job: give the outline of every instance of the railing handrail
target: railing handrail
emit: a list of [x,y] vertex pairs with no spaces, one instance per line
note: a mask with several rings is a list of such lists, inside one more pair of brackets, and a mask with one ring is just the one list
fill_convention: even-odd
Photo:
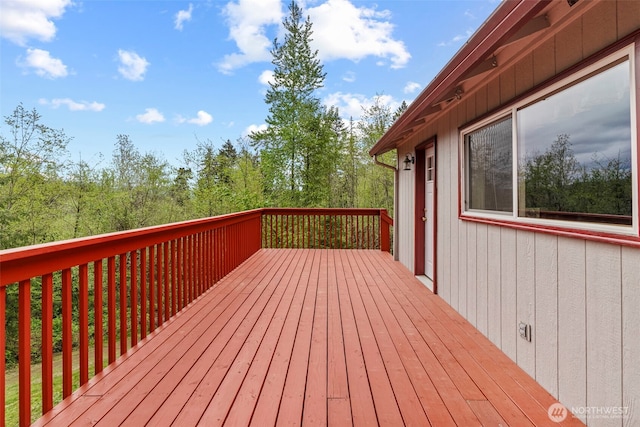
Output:
[[356,216],[361,215],[381,215],[381,212],[388,216],[385,209],[373,208],[293,208],[267,207],[260,210],[265,214],[275,214],[308,215],[327,215],[340,214]]
[[33,277],[85,263],[171,240],[184,235],[198,233],[212,228],[225,226],[237,223],[262,214],[262,209],[241,212],[200,219],[186,221],[118,232],[22,247],[0,250],[0,287]]

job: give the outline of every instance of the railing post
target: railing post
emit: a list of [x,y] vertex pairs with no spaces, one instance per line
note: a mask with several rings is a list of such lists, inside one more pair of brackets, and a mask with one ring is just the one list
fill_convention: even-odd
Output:
[[31,334],[30,289],[30,279],[19,282],[19,383],[19,420],[20,426],[27,426],[31,424],[31,409],[30,405],[31,395],[31,378],[30,374],[31,362],[31,351],[30,340]]
[[0,286],[0,424],[4,424],[6,417],[6,394],[5,390],[6,378],[6,361],[5,357],[6,351],[6,332],[5,328],[6,320],[6,290],[5,286]]
[[381,251],[390,252],[391,247],[390,246],[390,230],[391,220],[387,213],[386,209],[381,209],[380,212],[380,247]]

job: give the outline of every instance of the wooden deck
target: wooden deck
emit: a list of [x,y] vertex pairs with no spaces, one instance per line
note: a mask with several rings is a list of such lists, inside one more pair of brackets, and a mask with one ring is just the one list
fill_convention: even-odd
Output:
[[[36,425],[72,425],[189,426],[300,425],[365,426],[382,425],[453,426],[496,425],[529,426],[557,425],[548,417],[548,408],[557,401],[437,296],[431,293],[386,252],[365,250],[262,249],[160,329],[39,420]],[[570,415],[562,425],[582,425]]]

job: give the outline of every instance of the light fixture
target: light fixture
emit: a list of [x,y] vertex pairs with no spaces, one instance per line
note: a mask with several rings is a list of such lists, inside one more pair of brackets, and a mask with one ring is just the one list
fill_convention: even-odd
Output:
[[411,164],[413,164],[415,163],[415,159],[414,157],[407,154],[403,162],[404,164],[404,170],[408,171],[411,170]]

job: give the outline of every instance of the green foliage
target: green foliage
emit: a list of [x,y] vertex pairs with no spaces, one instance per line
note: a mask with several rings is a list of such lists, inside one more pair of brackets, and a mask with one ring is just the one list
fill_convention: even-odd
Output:
[[57,215],[57,210],[62,194],[62,186],[60,173],[64,171],[66,147],[70,139],[65,135],[64,131],[51,128],[40,123],[41,117],[35,109],[29,111],[20,104],[4,121],[10,136],[0,135],[0,249],[39,243],[60,238],[55,228],[47,227],[52,215]]
[[272,53],[274,68],[274,76],[264,100],[269,106],[266,130],[250,134],[255,146],[260,148],[261,167],[264,175],[265,193],[268,204],[282,206],[321,206],[329,203],[331,177],[335,172],[335,160],[340,150],[340,133],[342,125],[336,109],[323,107],[315,92],[324,86],[325,73],[318,57],[318,52],[311,49],[312,24],[308,16],[304,21],[302,11],[293,0],[289,6],[289,16],[283,20],[285,35],[282,44],[275,38]]
[[628,216],[632,215],[632,168],[628,161],[623,161],[620,156],[611,160],[595,154],[589,167],[580,164],[574,155],[569,135],[561,134],[545,152],[532,155],[527,159],[521,172],[524,185],[525,202],[527,209],[545,211],[566,212]]
[[[378,141],[399,115],[402,107],[394,113],[389,106],[383,104],[381,96],[377,94],[372,105],[364,110],[357,128],[361,138],[362,157],[364,165],[358,172],[359,180],[357,192],[362,199],[361,207],[381,207],[386,209],[393,216],[394,196],[394,177],[392,172],[385,168],[377,166],[368,155],[368,150]],[[378,157],[381,162],[393,165],[397,162],[395,152],[389,152]]]

